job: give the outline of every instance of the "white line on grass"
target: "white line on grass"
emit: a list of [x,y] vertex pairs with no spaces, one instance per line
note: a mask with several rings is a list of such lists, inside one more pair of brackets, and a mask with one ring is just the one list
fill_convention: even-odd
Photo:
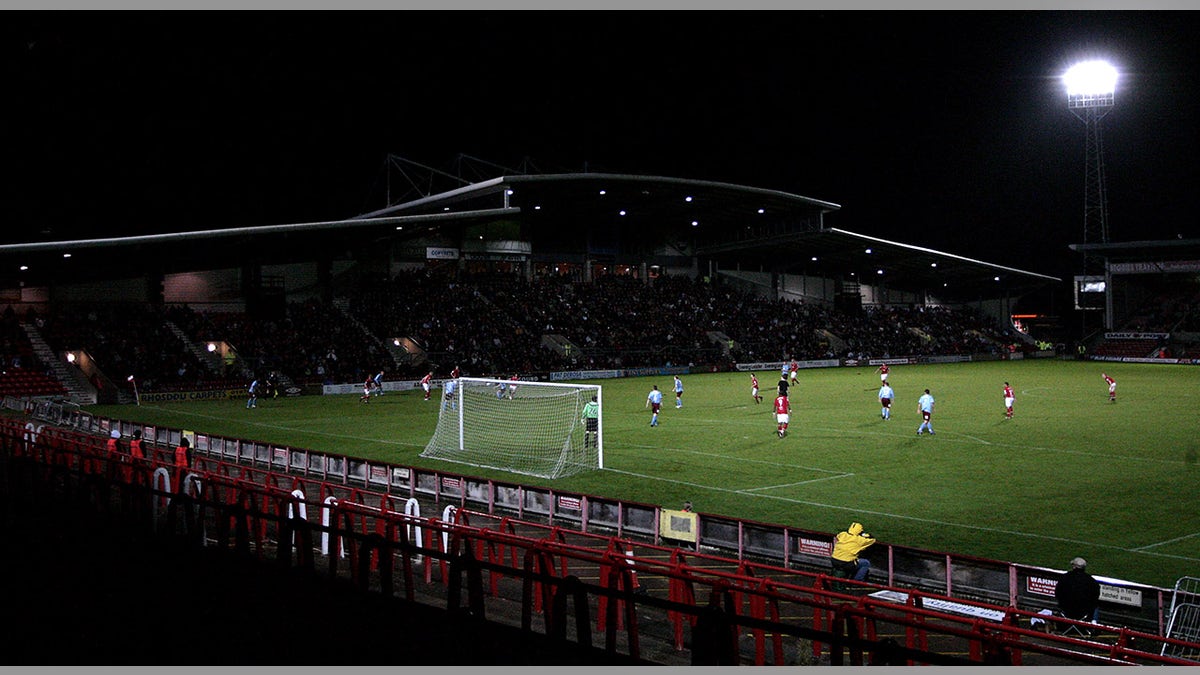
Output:
[[[846,475],[844,471],[825,469],[803,465],[784,464],[774,460],[764,460],[739,457],[737,461],[741,463],[748,463],[767,464],[774,467],[794,469],[800,469],[825,473],[831,473],[839,476]],[[631,445],[619,446],[623,449],[648,449],[717,458],[726,460],[730,459],[729,454],[713,453],[677,448],[647,445]]]
[[1136,548],[1132,550],[1143,552],[1156,547],[1166,545],[1200,536],[1200,533],[1192,533],[1186,535]]
[[[1184,459],[1176,460],[1091,452],[1044,446],[1036,446],[988,441],[948,429],[943,425],[939,426],[937,435],[944,438],[948,436],[957,438],[946,440],[968,439],[982,445],[998,448],[1010,448],[1026,451],[1051,452],[1102,459],[1119,460],[1166,465],[1179,465],[1187,463]],[[806,430],[839,435],[852,439],[858,436],[908,437],[910,433],[902,433],[856,429],[821,427],[807,427]],[[694,418],[691,422],[719,422],[726,426],[732,423],[749,424],[761,426],[759,422],[742,420],[718,420],[707,418]],[[638,445],[624,445],[620,447],[664,449],[658,446]]]
[[605,467],[601,470],[657,481],[682,485],[713,491],[815,507],[838,510],[930,524],[945,527],[951,527],[997,534],[1002,534],[1031,539],[1045,540],[1146,555],[1200,562],[1200,558],[1160,553],[1139,548],[1130,548],[1070,538],[944,521],[933,519],[838,505],[803,500],[764,494],[751,493],[746,490],[719,487],[666,478]]
[[850,473],[841,474],[791,483],[772,486],[767,486],[755,488],[750,488],[739,490],[736,492],[747,494],[762,490],[771,490],[781,488],[791,487],[809,484],[822,481],[853,477],[856,474]]

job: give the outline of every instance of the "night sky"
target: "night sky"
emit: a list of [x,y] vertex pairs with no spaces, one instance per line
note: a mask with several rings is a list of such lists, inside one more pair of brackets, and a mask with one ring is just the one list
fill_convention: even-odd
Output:
[[1200,23],[1192,12],[1024,11],[802,11],[787,12],[400,11],[396,12],[5,12],[3,25],[3,153],[4,243],[313,221],[351,217],[386,205],[386,158],[392,154],[448,171],[459,154],[546,173],[584,170],[714,180],[781,190],[842,205],[831,226],[1046,274],[1069,276],[1076,262],[1066,245],[1082,241],[1086,126],[1068,110],[1061,75],[1073,61],[1104,56],[1120,71],[1115,107],[1103,121],[1111,241],[1198,236],[1197,99]]

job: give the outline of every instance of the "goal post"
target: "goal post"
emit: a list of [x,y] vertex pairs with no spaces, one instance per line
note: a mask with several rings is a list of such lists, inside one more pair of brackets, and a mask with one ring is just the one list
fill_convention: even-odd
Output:
[[419,456],[552,479],[603,467],[603,423],[601,386],[464,377],[444,382],[437,425],[430,440]]

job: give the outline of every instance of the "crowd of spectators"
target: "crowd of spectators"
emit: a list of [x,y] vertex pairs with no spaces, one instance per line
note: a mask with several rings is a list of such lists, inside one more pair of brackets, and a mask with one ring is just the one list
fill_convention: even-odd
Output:
[[[473,372],[490,374],[559,368],[608,368],[669,365],[720,366],[736,361],[836,358],[860,358],[942,354],[997,353],[1014,339],[1012,332],[969,310],[940,307],[886,307],[847,313],[824,305],[785,300],[768,300],[735,287],[682,276],[659,276],[650,283],[630,276],[607,275],[585,284],[550,274],[526,283],[508,276],[447,279],[421,271],[405,271],[384,282],[370,280],[357,293],[353,308],[376,334],[411,336],[438,361],[462,363]],[[539,347],[542,334],[565,337],[578,351],[566,354]]]
[[[390,378],[418,377],[432,368],[442,375],[457,366],[465,375],[498,377],[549,370],[683,365],[720,368],[739,362],[999,352],[1013,337],[970,310],[941,307],[868,307],[859,312],[843,311],[827,305],[789,300],[768,300],[734,286],[686,276],[659,276],[650,282],[624,275],[605,275],[587,284],[552,275],[526,282],[513,275],[440,275],[421,270],[401,272],[388,279],[364,278],[343,307],[315,299],[289,303],[274,319],[240,312],[201,312],[184,305],[157,307],[128,303],[93,303],[86,306],[66,305],[36,316],[45,338],[57,350],[84,349],[113,382],[135,373],[144,392],[211,385],[240,386],[245,379],[276,373],[301,384],[358,383],[383,369]],[[218,340],[229,344],[243,362],[234,369],[198,359],[188,344],[167,327],[170,321],[196,345]],[[409,363],[395,360],[387,343],[394,338],[409,338],[424,350],[424,359]],[[543,336],[556,336],[573,346],[572,350],[543,346]]]

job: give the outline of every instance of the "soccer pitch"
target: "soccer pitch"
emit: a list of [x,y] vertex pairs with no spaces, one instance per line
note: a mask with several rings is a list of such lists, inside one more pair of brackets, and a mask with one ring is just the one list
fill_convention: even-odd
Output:
[[[90,406],[93,414],[358,457],[678,508],[686,500],[698,511],[833,533],[858,520],[882,542],[1063,569],[1073,556],[1084,556],[1094,574],[1171,588],[1178,577],[1200,575],[1200,468],[1200,414],[1189,410],[1199,369],[1187,366],[1030,360],[892,367],[890,381],[897,394],[890,421],[881,420],[878,402],[879,376],[869,367],[802,370],[791,392],[792,417],[787,438],[777,438],[772,404],[778,371],[758,372],[763,403],[751,399],[749,372],[684,375],[683,409],[675,409],[671,375],[588,382],[602,385],[606,468],[551,481],[420,458],[437,422],[438,398],[424,402],[421,391],[391,392],[362,405],[357,394],[260,400],[258,409],[247,410],[243,400],[121,406]],[[917,398],[928,387],[935,398],[934,436],[918,435]],[[650,427],[645,397],[654,383],[665,393],[659,427]],[[1007,380],[1016,392],[1015,419],[1005,420],[1001,390]],[[1118,403],[1109,403],[1102,371],[1117,379]]]

